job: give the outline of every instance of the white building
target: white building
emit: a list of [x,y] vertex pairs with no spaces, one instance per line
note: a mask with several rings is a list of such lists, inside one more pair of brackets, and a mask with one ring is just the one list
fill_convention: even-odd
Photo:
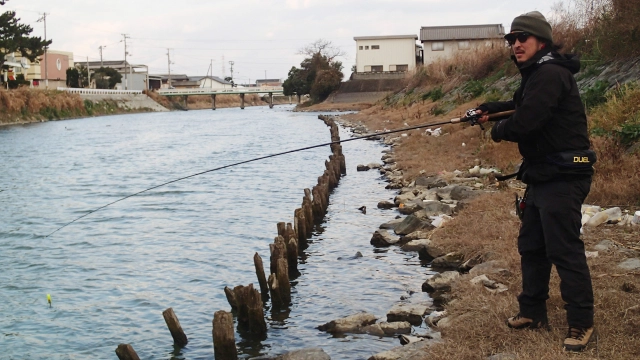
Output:
[[467,25],[447,26],[421,27],[420,34],[420,40],[424,48],[424,63],[428,64],[439,58],[449,57],[460,51],[468,51],[480,47],[489,46],[487,47],[505,46],[504,35],[504,27],[500,24],[488,24],[484,25]]
[[409,72],[414,70],[416,66],[416,59],[420,57],[420,46],[415,43],[419,36],[413,35],[393,35],[391,36],[368,36],[354,37],[356,44],[356,73],[384,73],[388,72],[401,73]]

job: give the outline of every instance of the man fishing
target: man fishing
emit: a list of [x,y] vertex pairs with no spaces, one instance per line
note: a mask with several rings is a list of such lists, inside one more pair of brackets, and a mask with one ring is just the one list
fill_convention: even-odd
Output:
[[564,302],[569,330],[562,346],[565,350],[582,351],[594,335],[594,299],[590,274],[585,255],[584,244],[580,238],[581,206],[590,189],[596,153],[590,150],[585,111],[573,74],[579,71],[580,61],[571,55],[560,55],[553,41],[551,26],[540,12],[533,11],[514,18],[509,33],[504,36],[512,50],[512,57],[522,76],[521,84],[510,101],[485,103],[470,111],[481,115],[479,123],[488,122],[489,114],[515,109],[513,116],[495,123],[491,131],[492,139],[497,142],[504,140],[518,143],[523,162],[517,175],[527,186],[522,205],[522,223],[518,238],[518,250],[521,256],[522,292],[518,297],[519,313],[507,319],[507,325],[514,329],[548,328],[546,301],[549,297],[549,284],[551,268],[554,264],[560,277],[560,292]]

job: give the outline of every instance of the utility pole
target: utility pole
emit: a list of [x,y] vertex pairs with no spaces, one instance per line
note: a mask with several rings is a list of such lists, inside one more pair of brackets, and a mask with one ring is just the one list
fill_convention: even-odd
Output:
[[127,67],[127,54],[128,56],[127,47],[127,39],[131,37],[127,35],[129,34],[122,34],[123,38],[124,46],[124,65],[125,85],[125,90],[128,90],[128,85],[127,70],[126,65]]
[[[212,58],[210,64],[211,74],[211,78],[213,78],[213,60]],[[212,89],[213,87],[213,79],[210,79],[211,87]]]
[[170,50],[171,49],[167,48],[168,66],[168,87],[171,88],[171,65],[172,63],[170,59]]
[[[45,73],[45,88],[48,89],[48,73],[47,58],[47,54],[48,46],[45,46],[44,53]],[[42,16],[36,21],[39,22],[44,22],[44,39],[45,43],[47,41],[46,26],[46,19],[47,15],[50,15],[47,13],[42,13]],[[42,65],[40,68],[41,74],[39,75],[42,75]]]
[[233,69],[234,61],[229,61],[230,67],[230,74],[231,80],[233,83]]
[[103,67],[103,49],[107,47],[105,46],[101,46],[99,47],[100,55],[101,67]]
[[88,83],[87,87],[89,88],[91,87],[90,78],[89,62],[89,58],[87,55],[87,73]]

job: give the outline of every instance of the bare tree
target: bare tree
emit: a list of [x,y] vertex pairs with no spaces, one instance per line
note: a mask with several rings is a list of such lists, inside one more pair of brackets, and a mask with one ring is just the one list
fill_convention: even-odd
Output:
[[306,56],[310,58],[316,54],[320,54],[326,58],[328,62],[332,62],[336,57],[343,57],[346,53],[338,47],[334,45],[329,40],[319,39],[314,42],[300,49],[297,54]]

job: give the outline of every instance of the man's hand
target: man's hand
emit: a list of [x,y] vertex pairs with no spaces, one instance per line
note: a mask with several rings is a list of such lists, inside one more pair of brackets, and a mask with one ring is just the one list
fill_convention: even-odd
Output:
[[487,111],[483,111],[479,109],[476,109],[476,114],[481,115],[478,119],[477,122],[480,123],[485,123],[490,120],[489,119],[488,113]]

